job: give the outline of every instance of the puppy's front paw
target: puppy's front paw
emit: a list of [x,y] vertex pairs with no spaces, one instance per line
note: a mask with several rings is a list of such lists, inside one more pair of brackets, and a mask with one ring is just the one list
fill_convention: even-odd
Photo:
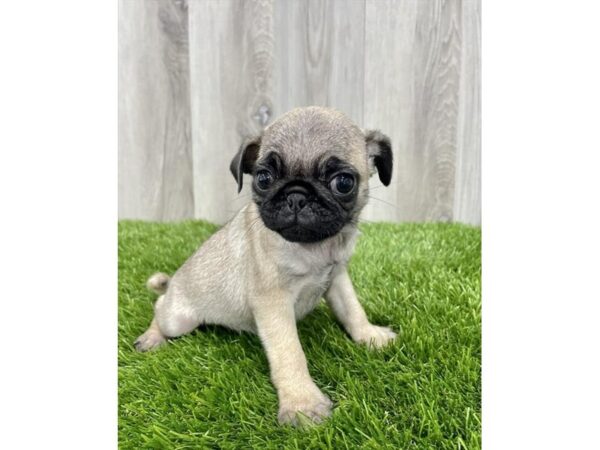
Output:
[[329,398],[314,385],[305,390],[299,388],[297,393],[282,395],[279,406],[278,419],[280,424],[290,424],[298,426],[310,423],[321,423],[325,418],[330,416],[333,404]]
[[358,333],[354,340],[359,343],[365,343],[371,348],[381,348],[391,343],[398,335],[388,327],[384,327],[373,325],[368,326],[370,327],[366,327]]

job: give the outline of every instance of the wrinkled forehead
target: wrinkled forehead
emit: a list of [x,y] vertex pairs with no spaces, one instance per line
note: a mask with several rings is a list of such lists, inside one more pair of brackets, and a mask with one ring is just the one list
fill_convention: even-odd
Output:
[[265,131],[262,138],[259,159],[272,152],[278,153],[287,166],[294,168],[298,171],[310,172],[317,165],[331,157],[335,157],[351,164],[361,172],[367,169],[367,159],[363,132],[345,116],[331,117],[320,115],[304,115],[295,117],[284,117],[270,125]]

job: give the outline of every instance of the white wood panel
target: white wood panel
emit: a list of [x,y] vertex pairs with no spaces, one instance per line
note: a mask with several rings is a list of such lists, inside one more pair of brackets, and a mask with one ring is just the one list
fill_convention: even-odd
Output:
[[189,18],[192,117],[193,129],[195,216],[219,223],[225,222],[243,205],[249,194],[248,187],[238,196],[235,182],[229,171],[229,165],[244,136],[256,134],[269,122],[272,113],[273,33],[273,22],[272,2],[268,0],[253,1],[223,0],[219,1],[196,1],[190,3]]
[[370,93],[365,96],[365,126],[378,127],[392,138],[396,166],[391,188],[374,188],[371,195],[384,201],[374,200],[364,216],[371,220],[414,221],[452,221],[457,137],[457,126],[461,60],[461,11],[459,2],[434,0],[421,2],[367,0],[365,60],[365,87]]
[[481,222],[480,149],[480,2],[476,0],[219,0],[189,0],[169,0],[119,0],[119,217],[172,221],[193,216],[223,223],[249,199],[248,184],[239,196],[228,166],[242,139],[259,131],[275,117],[297,106],[317,104],[339,108],[365,128],[378,128],[391,137],[396,161],[391,187],[385,188],[373,177],[370,203],[363,214],[365,220],[410,221],[461,221],[476,224]]
[[187,38],[187,2],[166,0],[158,1],[119,0],[119,217],[154,220],[177,220],[193,217],[192,155],[191,151],[189,94],[189,72]]
[[391,186],[383,187],[376,176],[371,179],[371,198],[363,214],[364,219],[373,221],[384,220],[389,221],[410,220],[415,194],[410,174],[415,165],[412,161],[414,143],[415,115],[414,117],[415,92],[413,81],[413,66],[415,62],[414,46],[416,38],[417,2],[411,1],[366,1],[365,36],[365,78],[364,127],[379,129],[391,138],[394,157],[394,167]]
[[481,80],[480,55],[481,49],[480,0],[463,0],[462,7],[461,84],[460,88],[457,149],[456,176],[453,221],[475,224],[481,224]]
[[275,100],[275,114],[279,115],[295,107],[317,105],[333,107],[343,111],[358,123],[363,122],[364,63],[364,20],[365,6],[364,1],[320,0],[315,1],[299,0],[280,0],[275,3],[274,12],[275,16],[274,27],[276,59],[275,70],[276,95]]

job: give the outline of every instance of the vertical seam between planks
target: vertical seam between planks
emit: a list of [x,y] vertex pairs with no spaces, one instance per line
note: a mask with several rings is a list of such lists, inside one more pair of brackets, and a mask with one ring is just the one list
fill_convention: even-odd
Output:
[[189,145],[191,168],[191,209],[192,207],[191,218],[195,218],[196,208],[195,180],[194,161],[193,127],[194,123],[192,119],[192,91],[191,50],[190,52],[191,47],[190,30],[191,26],[189,0],[184,0],[185,2],[187,29],[187,67],[188,77],[187,84],[188,106],[188,111],[187,111],[189,123]]
[[366,74],[367,66],[366,68],[367,54],[367,43],[366,39],[367,29],[367,22],[366,18],[367,12],[367,0],[363,0],[363,59],[362,88],[363,92],[362,99],[362,124],[359,124],[364,131],[366,124]]
[[192,218],[197,219],[196,190],[196,176],[194,148],[194,132],[193,107],[192,76],[192,56],[191,52],[192,44],[192,23],[190,9],[190,2],[186,0],[187,6],[187,34],[188,46],[187,50],[188,60],[188,77],[189,117],[190,147],[192,171],[191,181],[192,185],[191,187],[192,203]]

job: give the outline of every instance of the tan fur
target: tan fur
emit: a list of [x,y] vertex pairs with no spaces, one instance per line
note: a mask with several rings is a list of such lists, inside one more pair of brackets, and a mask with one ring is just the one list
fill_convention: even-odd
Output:
[[147,281],[146,285],[148,289],[160,295],[164,294],[166,292],[170,278],[168,275],[159,272],[152,275]]
[[[155,317],[148,331],[135,341],[138,350],[144,351],[163,343],[167,337],[176,337],[191,331],[201,324],[219,324],[235,330],[253,332],[259,335],[267,354],[273,383],[277,390],[279,401],[279,421],[297,424],[299,412],[317,422],[330,414],[332,403],[317,387],[310,376],[295,323],[315,308],[322,295],[354,341],[377,347],[385,345],[396,337],[390,329],[370,324],[357,298],[346,269],[358,235],[355,223],[349,223],[336,235],[316,243],[296,243],[287,241],[262,223],[256,203],[250,202],[228,223],[203,244],[170,279],[166,293],[155,303]],[[309,170],[314,161],[326,154],[332,154],[353,164],[362,174],[356,216],[366,202],[368,189],[367,182],[371,169],[365,147],[365,134],[343,114],[333,110],[313,107],[293,110],[264,130],[260,152],[279,151],[288,164]],[[163,273],[150,279],[148,285],[155,290],[166,280]]]

